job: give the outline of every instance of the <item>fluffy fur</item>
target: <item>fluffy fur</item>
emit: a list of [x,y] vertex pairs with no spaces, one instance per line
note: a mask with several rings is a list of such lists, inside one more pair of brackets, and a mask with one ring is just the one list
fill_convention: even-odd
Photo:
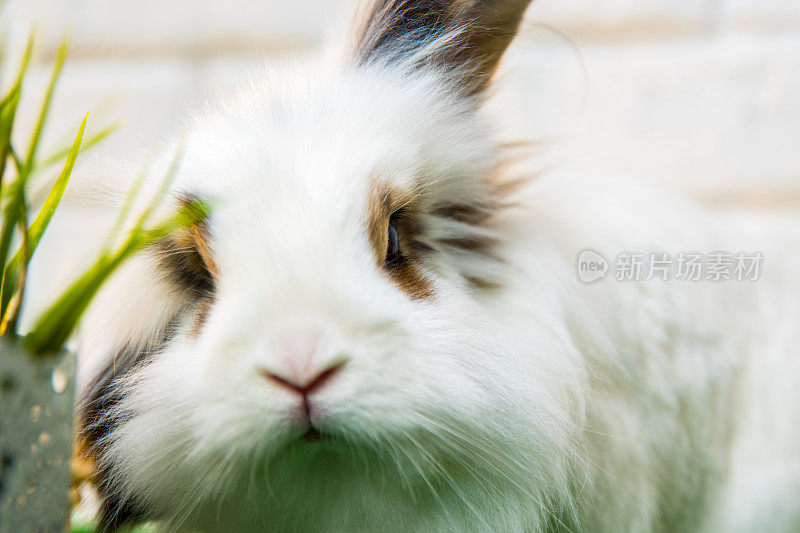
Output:
[[[794,354],[798,291],[778,274],[779,254],[682,201],[579,168],[546,174],[509,194],[501,164],[504,157],[480,111],[481,92],[527,5],[527,1],[405,1],[369,5],[343,55],[306,64],[276,66],[251,80],[240,93],[212,104],[187,131],[174,193],[209,198],[214,207],[197,248],[184,238],[148,251],[128,264],[103,292],[84,324],[80,354],[82,450],[95,461],[103,527],[153,519],[169,530],[236,531],[386,530],[619,531],[791,531],[800,528],[800,452],[796,404],[800,360]],[[575,274],[576,253],[587,246],[605,252],[759,249],[767,254],[770,276],[756,283],[614,282],[583,285]],[[374,227],[389,227],[370,206],[380,188],[399,192],[409,223],[401,226],[401,246],[430,292],[416,293],[375,253]],[[312,424],[325,438],[321,443],[302,440],[310,422],[297,418],[299,396],[263,377],[303,366],[323,367],[344,364],[326,384],[309,396]]]

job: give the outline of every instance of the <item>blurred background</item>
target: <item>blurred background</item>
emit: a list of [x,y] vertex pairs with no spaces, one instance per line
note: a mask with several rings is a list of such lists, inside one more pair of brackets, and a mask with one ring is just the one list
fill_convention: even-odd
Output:
[[[523,36],[512,47],[498,77],[499,83],[490,105],[504,138],[548,140],[542,158],[593,164],[625,172],[678,189],[712,206],[786,214],[800,208],[800,5],[794,0],[536,0],[527,15]],[[70,28],[73,44],[44,141],[45,148],[68,144],[85,112],[91,111],[89,131],[93,133],[118,120],[122,128],[99,147],[81,156],[63,207],[34,259],[28,310],[36,310],[42,297],[65,282],[103,235],[108,214],[92,196],[93,187],[134,174],[144,156],[156,150],[160,141],[176,133],[201,101],[234,86],[271,57],[312,53],[330,35],[341,34],[355,4],[354,0],[8,0],[0,20],[7,44],[7,66],[14,67],[30,27],[36,26],[38,54],[22,105],[20,124],[31,124],[60,38]]]

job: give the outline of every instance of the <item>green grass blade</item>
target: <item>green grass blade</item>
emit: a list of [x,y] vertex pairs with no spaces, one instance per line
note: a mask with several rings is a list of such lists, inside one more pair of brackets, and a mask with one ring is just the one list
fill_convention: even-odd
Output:
[[82,122],[78,133],[69,152],[63,169],[53,185],[49,194],[35,219],[30,225],[27,232],[26,253],[21,246],[5,268],[5,274],[2,281],[2,290],[0,290],[0,309],[6,309],[18,286],[21,261],[29,262],[35,251],[60,202],[68,183],[78,155],[88,116],[88,112]]
[[147,223],[161,199],[168,190],[178,171],[182,159],[183,147],[181,144],[176,151],[174,156],[154,198],[151,199],[147,207],[140,216],[135,225],[138,228],[143,228]]
[[[4,97],[0,101],[0,107],[4,108],[10,105],[11,102],[14,98],[19,99],[19,94],[21,86],[21,82],[19,83],[15,83]],[[23,62],[23,68],[27,69],[27,65]]]
[[0,131],[0,188],[2,185],[3,178],[5,175],[5,169],[10,149],[11,141],[11,134],[21,93],[21,87],[29,66],[33,51],[34,41],[34,35],[32,31],[29,35],[21,64],[15,81],[0,103],[0,110],[2,110],[2,128]]
[[[0,262],[3,266],[2,279],[0,282],[0,301],[6,301],[6,295],[13,293],[16,287],[12,290],[6,282],[6,277],[11,275],[9,266],[6,262],[8,254],[15,228],[21,224],[25,230],[22,231],[27,231],[24,225],[26,205],[24,188],[21,179],[19,178],[10,185],[11,189],[9,193],[10,197],[5,207],[3,214],[3,225],[0,234]],[[0,309],[0,324],[8,323],[6,314],[7,308],[5,306]]]
[[6,101],[10,99],[12,93],[19,90],[22,84],[22,82],[27,72],[32,56],[34,44],[34,34],[31,30],[29,34],[25,49],[23,55],[21,64],[14,82],[6,95],[0,103],[0,105],[6,104]]
[[[84,153],[95,146],[112,134],[117,132],[121,127],[121,123],[116,122],[110,125],[88,138],[81,146],[81,153]],[[47,156],[39,163],[37,163],[37,168],[43,169],[62,162],[69,154],[71,147],[67,146]]]
[[20,100],[22,84],[28,69],[33,52],[34,40],[34,35],[32,31],[28,38],[20,67],[14,82],[8,92],[0,102],[0,135],[0,187],[1,189],[6,166],[11,147],[11,136],[17,108]]
[[[25,204],[24,199],[24,191],[18,179],[10,184],[8,194],[9,198],[2,213],[2,228],[0,231],[0,265],[3,265],[2,278],[0,282],[0,292],[6,293],[5,279],[8,272],[7,257],[14,233],[14,229],[17,227],[22,208]],[[2,308],[0,308],[0,320],[3,316]],[[5,301],[5,296],[1,298]]]
[[148,173],[149,167],[149,161],[146,160],[133,182],[124,201],[121,206],[108,234],[106,240],[102,253],[107,253],[112,249],[131,210],[135,200],[138,196],[140,192]]
[[15,165],[18,175],[23,169],[24,164],[22,161],[12,143],[9,148],[9,153]]
[[174,214],[156,227],[148,229],[136,226],[122,247],[110,254],[102,254],[94,264],[68,288],[56,302],[41,317],[25,339],[26,345],[32,353],[40,355],[55,353],[64,345],[101,286],[120,265],[133,254],[179,229],[187,227],[208,215],[209,209],[206,204],[198,201],[184,205]]
[[18,87],[9,94],[9,98],[0,104],[0,191],[2,191],[3,182],[3,178],[5,174],[5,169],[8,158],[11,151],[11,137],[13,125],[20,96],[20,91]]
[[62,198],[68,183],[82,144],[82,141],[88,117],[88,112],[82,120],[78,133],[70,149],[67,154],[66,161],[60,174],[57,178],[49,194],[41,208],[37,216],[30,226],[28,234],[31,253],[35,250],[43,234],[50,222]]
[[60,77],[68,53],[69,45],[69,38],[65,37],[59,46],[56,56],[51,76],[34,130],[29,145],[25,160],[25,168],[21,177],[24,183],[34,166],[40,140],[49,112],[50,107],[57,83]]
[[[29,349],[35,354],[57,353],[68,337],[77,318],[83,314],[88,303],[104,280],[105,275],[111,271],[114,266],[107,257],[100,257],[82,276],[78,278],[56,302],[42,316],[32,331],[27,334],[25,341]],[[86,301],[86,305],[81,304]]]
[[[29,254],[25,254],[17,263],[13,271],[6,262],[15,227],[19,224],[20,216],[24,219],[24,213],[20,215],[20,210],[26,208],[25,195],[25,188],[32,169],[56,85],[65,61],[68,48],[68,40],[65,38],[59,47],[50,81],[47,88],[45,96],[30,142],[26,158],[23,162],[14,154],[18,169],[18,175],[9,192],[11,196],[3,213],[3,227],[0,233],[0,262],[3,266],[2,280],[0,284],[0,302],[5,303],[0,310],[0,323],[6,323],[10,317],[6,315],[9,307],[5,304],[18,289],[13,282],[12,275],[19,282],[18,276],[21,269],[26,269]],[[22,65],[12,91],[19,92],[32,55],[33,35],[30,34]],[[3,160],[0,164],[0,172],[5,173],[5,163],[11,151],[10,134],[13,127],[13,113],[8,124],[8,144],[0,145],[0,156]],[[27,242],[27,228],[23,228],[25,238]]]
[[[6,262],[13,237],[14,231],[18,224],[21,211],[25,207],[24,196],[24,191],[18,180],[9,184],[3,184],[7,161],[12,150],[11,141],[13,126],[20,98],[22,82],[29,66],[33,47],[33,33],[28,40],[22,62],[14,84],[0,103],[0,190],[6,199],[4,209],[0,216],[2,223],[0,230],[0,267],[2,271],[0,275],[0,301],[5,301],[4,294],[9,294],[5,281],[6,275],[8,271]],[[1,305],[0,310],[0,323],[5,322],[5,315],[6,305]]]
[[[6,293],[13,295],[10,299],[8,305],[3,307],[3,317],[0,323],[0,335],[9,334],[16,337],[16,329],[24,297],[28,268],[28,261],[27,259],[19,263],[19,267],[15,273],[17,282],[13,288],[9,287],[5,287]],[[18,220],[22,237],[22,244],[21,246],[23,257],[29,258],[30,254],[28,245],[27,204],[23,194],[20,206],[20,214]]]

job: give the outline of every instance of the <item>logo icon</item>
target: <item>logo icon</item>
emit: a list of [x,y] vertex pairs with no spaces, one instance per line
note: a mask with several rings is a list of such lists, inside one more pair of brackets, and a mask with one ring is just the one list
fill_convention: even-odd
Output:
[[609,268],[609,263],[606,258],[597,251],[587,248],[580,252],[577,259],[577,272],[579,280],[586,284],[593,284],[605,278]]

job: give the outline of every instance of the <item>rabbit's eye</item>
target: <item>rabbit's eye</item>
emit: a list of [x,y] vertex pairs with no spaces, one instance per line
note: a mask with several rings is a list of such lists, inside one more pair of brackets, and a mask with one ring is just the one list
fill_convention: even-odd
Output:
[[394,265],[400,260],[400,251],[399,236],[394,226],[390,221],[388,228],[388,242],[386,260],[387,265]]

